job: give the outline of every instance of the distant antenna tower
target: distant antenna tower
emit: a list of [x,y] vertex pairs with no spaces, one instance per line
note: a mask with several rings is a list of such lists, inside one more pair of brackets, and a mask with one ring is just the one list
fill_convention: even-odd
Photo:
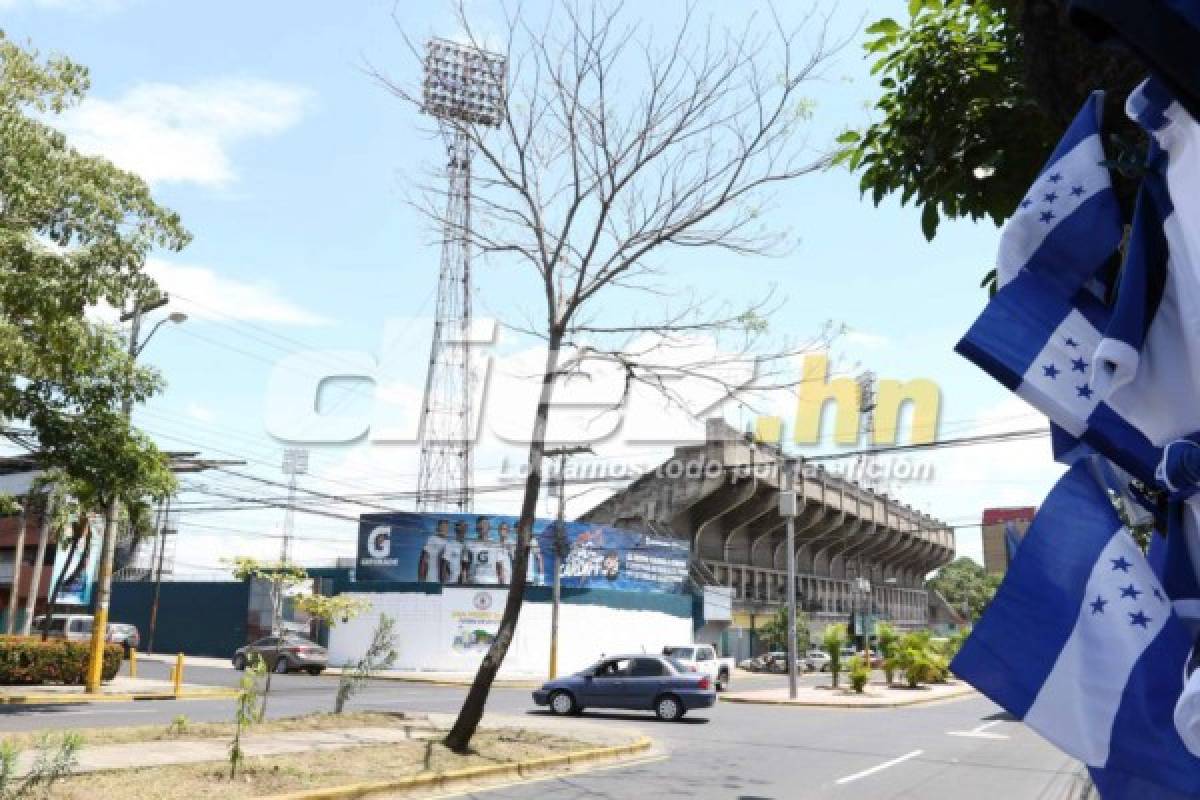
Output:
[[447,149],[448,186],[434,328],[421,414],[419,471],[416,500],[417,511],[470,511],[472,503],[472,387],[468,339],[471,321],[470,215],[471,129],[476,126],[499,127],[503,119],[506,60],[503,56],[435,37],[426,43],[422,111],[436,118]]
[[285,512],[280,560],[281,564],[288,564],[290,557],[291,544],[294,533],[294,513],[297,476],[308,472],[309,460],[309,452],[305,448],[284,449],[282,463],[282,472],[289,477],[287,506]]
[[875,440],[875,410],[877,403],[875,387],[876,375],[871,371],[864,371],[856,380],[859,391],[860,430],[865,434],[866,447],[864,453],[859,456],[856,467],[859,482],[863,487],[886,492],[887,483],[878,479],[874,474],[876,460],[873,452]]

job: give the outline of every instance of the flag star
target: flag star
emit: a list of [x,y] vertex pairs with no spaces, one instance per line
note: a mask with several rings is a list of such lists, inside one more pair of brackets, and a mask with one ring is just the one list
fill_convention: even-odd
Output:
[[1056,216],[1053,212],[1049,211],[1043,211],[1039,216],[1039,221],[1046,223],[1051,222]]
[[1057,183],[1063,179],[1061,173],[1056,173],[1049,176],[1048,180],[1053,183]]
[[1095,601],[1090,603],[1093,615],[1099,613],[1104,613],[1104,608],[1108,601],[1106,601],[1103,597],[1098,595]]
[[1143,592],[1139,590],[1131,583],[1129,586],[1120,588],[1122,598],[1128,597],[1135,600]]
[[1119,570],[1127,573],[1132,564],[1122,556],[1117,559],[1110,559],[1113,565],[1112,570]]
[[1051,379],[1056,379],[1057,375],[1061,372],[1052,362],[1051,364],[1043,366],[1044,377],[1047,377]]
[[1044,195],[1045,202],[1052,203],[1057,199],[1058,195],[1054,192],[1049,192]]
[[1148,628],[1148,624],[1151,620],[1140,610],[1135,613],[1128,612],[1130,617],[1130,624],[1140,626],[1144,628]]
[[1073,338],[1068,336],[1065,340],[1065,345],[1072,348],[1077,348],[1079,345]]
[[1020,204],[1021,209],[1027,208],[1031,205],[1033,201],[1029,198],[1025,198]]
[[1085,373],[1089,365],[1084,359],[1081,358],[1071,359],[1072,363],[1072,371],[1077,371],[1083,373]]
[[1094,391],[1086,384],[1076,387],[1077,396],[1084,399],[1090,399]]
[[1071,190],[1071,194],[1077,197],[1082,195],[1085,190],[1083,186],[1074,186]]
[[1153,595],[1161,602],[1165,602],[1165,598],[1159,589],[1155,588],[1153,591]]

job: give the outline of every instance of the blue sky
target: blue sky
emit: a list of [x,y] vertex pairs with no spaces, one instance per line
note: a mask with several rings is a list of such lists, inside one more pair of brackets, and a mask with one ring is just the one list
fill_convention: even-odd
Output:
[[[182,254],[156,254],[152,269],[190,318],[182,327],[163,327],[144,356],[164,372],[170,387],[136,417],[166,447],[247,460],[246,471],[277,481],[281,443],[268,436],[264,396],[272,373],[286,356],[318,348],[381,358],[393,366],[398,409],[410,409],[423,377],[438,251],[404,194],[415,176],[440,161],[440,145],[422,132],[422,120],[369,76],[368,64],[408,81],[418,68],[401,36],[456,35],[448,3],[172,3],[149,0],[0,0],[5,34],[47,52],[64,53],[92,68],[90,100],[59,123],[75,142],[142,173],[163,202],[179,211],[196,239]],[[746,259],[720,254],[674,254],[661,261],[675,280],[715,297],[743,303],[773,285],[786,301],[771,323],[780,336],[809,336],[827,319],[850,327],[835,348],[843,358],[890,378],[932,378],[942,389],[942,436],[1039,426],[1039,417],[951,351],[985,300],[978,281],[992,263],[999,232],[990,224],[945,223],[933,244],[920,235],[917,213],[888,200],[878,209],[859,196],[856,176],[834,170],[799,180],[775,197],[768,221],[791,230],[798,243],[786,258]],[[926,484],[895,488],[902,499],[953,523],[976,523],[985,505],[1037,504],[1056,474],[1045,440],[931,454],[936,479]],[[211,568],[220,557],[243,551],[269,555],[282,522],[282,511],[181,514],[180,570]],[[327,492],[411,490],[415,450],[362,443],[316,449],[307,486]],[[812,86],[811,142],[825,144],[842,129],[867,123],[874,92],[857,34]],[[476,300],[481,313],[504,316],[528,307],[526,284],[485,263],[478,270]],[[353,524],[300,515],[300,557],[315,559],[353,553]],[[834,30],[851,34],[861,20],[902,13],[902,3],[838,4]],[[327,398],[325,409],[352,415],[370,412],[371,392],[359,384]],[[494,482],[498,465],[521,451],[494,443],[481,451],[479,484]],[[700,3],[718,25],[739,26],[754,4]],[[276,491],[216,474],[193,481],[231,492]],[[683,4],[667,1],[641,22],[657,31],[668,26]],[[495,5],[475,0],[469,7],[485,32],[497,24]],[[979,557],[978,531],[965,528],[958,537],[962,553]],[[519,355],[529,345],[507,338],[496,352]],[[602,496],[594,493],[573,500],[572,511],[582,511]],[[337,366],[343,357],[326,353],[312,363]],[[508,511],[513,497],[495,495],[496,511]],[[395,321],[392,341],[382,342],[387,321]],[[739,426],[746,415],[734,408],[727,415]],[[525,419],[522,407],[503,411]]]

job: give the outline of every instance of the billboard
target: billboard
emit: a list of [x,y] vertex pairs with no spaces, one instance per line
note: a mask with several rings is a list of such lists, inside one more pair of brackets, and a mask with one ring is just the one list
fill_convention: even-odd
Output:
[[61,542],[54,555],[50,585],[51,590],[65,574],[70,575],[78,566],[81,558],[87,558],[86,562],[76,575],[74,580],[63,583],[58,596],[58,603],[67,606],[90,606],[98,574],[102,541],[103,519],[93,517],[87,529],[88,540],[81,542],[71,562],[66,563],[70,549]]
[[[510,584],[516,546],[516,517],[484,514],[394,513],[363,515],[360,519],[356,577],[359,581],[431,582],[449,586],[494,586]],[[579,522],[565,523],[567,552],[560,565],[553,546],[556,521],[535,519],[530,557],[526,575],[527,585],[551,586],[555,569],[559,569],[563,588],[592,588],[679,593],[686,591],[689,552],[687,542],[668,537]]]

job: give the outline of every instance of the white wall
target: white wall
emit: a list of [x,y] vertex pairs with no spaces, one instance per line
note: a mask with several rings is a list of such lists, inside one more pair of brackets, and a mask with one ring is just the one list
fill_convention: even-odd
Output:
[[[506,591],[447,589],[443,594],[389,593],[351,594],[372,604],[369,611],[330,630],[330,664],[338,665],[357,660],[366,649],[381,612],[396,619],[397,670],[472,672],[486,651],[486,643],[463,642],[466,633],[479,629],[493,634],[502,612]],[[615,609],[603,606],[562,603],[560,607],[559,648],[559,674],[577,671],[605,655],[635,652],[659,652],[664,645],[692,642],[692,620],[653,611]],[[525,602],[516,634],[501,670],[501,676],[544,676],[548,668],[551,604]]]

